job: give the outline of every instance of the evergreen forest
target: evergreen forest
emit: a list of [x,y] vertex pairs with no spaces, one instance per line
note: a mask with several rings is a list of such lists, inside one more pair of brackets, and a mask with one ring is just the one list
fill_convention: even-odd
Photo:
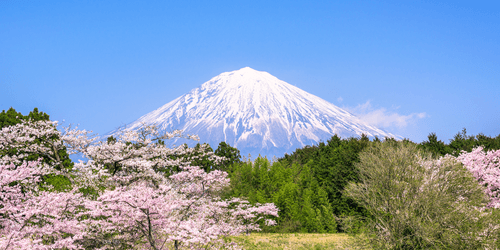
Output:
[[[359,176],[355,164],[359,162],[359,154],[366,148],[383,141],[378,138],[371,140],[365,136],[358,138],[341,138],[335,135],[326,142],[321,142],[317,145],[301,148],[274,161],[260,157],[253,161],[245,161],[233,164],[228,171],[232,181],[228,195],[238,197],[247,197],[251,202],[260,203],[272,202],[277,205],[280,210],[277,226],[265,228],[268,232],[305,232],[312,233],[335,232],[357,232],[363,224],[364,218],[369,215],[366,210],[352,199],[344,196],[344,190],[349,182],[358,182]],[[485,151],[500,150],[500,136],[490,137],[482,134],[469,136],[464,128],[448,143],[438,140],[435,133],[431,133],[426,141],[417,144],[408,140],[403,140],[404,143],[413,144],[418,148],[431,153],[436,158],[449,154],[457,156],[463,151],[470,152],[481,145]],[[386,137],[383,142],[389,143],[394,140]]]

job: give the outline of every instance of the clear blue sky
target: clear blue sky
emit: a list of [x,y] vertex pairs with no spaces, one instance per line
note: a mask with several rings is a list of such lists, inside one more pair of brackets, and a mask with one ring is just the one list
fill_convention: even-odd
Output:
[[472,134],[482,133],[492,136],[500,135],[500,1],[226,1],[56,1],[2,0],[0,4],[0,110],[12,107],[25,114],[37,107],[50,115],[53,120],[63,120],[67,123],[80,124],[80,128],[103,134],[132,121],[196,87],[220,73],[239,69],[246,66],[269,73],[308,92],[354,112],[387,130],[418,142],[425,140],[429,133],[436,132],[439,139],[447,142],[464,127]]

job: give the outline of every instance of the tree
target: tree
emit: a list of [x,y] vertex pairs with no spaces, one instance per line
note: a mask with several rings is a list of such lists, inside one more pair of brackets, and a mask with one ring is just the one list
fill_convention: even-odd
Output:
[[[265,214],[277,216],[277,211],[275,206],[271,204],[260,205],[249,207],[242,201],[235,199],[227,201],[220,200],[217,195],[218,191],[229,183],[225,173],[217,170],[208,173],[197,167],[186,167],[185,171],[170,176],[170,182],[166,179],[156,187],[150,185],[146,182],[138,182],[128,186],[120,186],[113,190],[107,190],[94,202],[90,202],[88,207],[92,212],[93,218],[107,218],[103,219],[90,220],[91,228],[95,229],[92,235],[93,242],[101,242],[112,241],[115,245],[128,246],[137,246],[142,244],[148,249],[164,249],[168,246],[178,249],[182,248],[191,249],[199,249],[207,247],[219,247],[223,245],[227,245],[221,237],[240,234],[249,230],[259,230],[256,222],[265,218],[260,216]],[[105,239],[106,235],[114,235]],[[268,225],[273,221],[267,220]]]
[[0,203],[0,248],[5,249],[51,249],[58,248],[75,249],[79,247],[73,242],[81,237],[82,229],[75,217],[79,212],[79,205],[82,204],[82,196],[74,192],[74,190],[66,192],[51,192],[38,190],[41,181],[40,174],[51,170],[39,166],[39,162],[26,162],[18,166],[12,165],[0,165],[0,192],[1,196]]
[[205,143],[201,144],[197,143],[194,148],[195,148],[195,153],[190,153],[192,154],[187,155],[187,157],[192,159],[191,162],[192,165],[198,166],[202,167],[207,173],[218,168],[215,167],[222,162],[222,158],[216,158],[219,159],[217,164],[214,162],[214,158],[210,156],[216,156],[213,151],[209,144]]
[[[231,242],[225,242],[221,237],[259,229],[260,220],[272,226],[269,216],[277,216],[277,208],[272,204],[250,206],[242,199],[222,200],[219,196],[220,190],[229,184],[227,173],[217,170],[208,173],[198,166],[192,166],[192,161],[201,157],[209,157],[214,163],[224,159],[209,153],[205,153],[202,148],[169,148],[159,141],[182,135],[179,131],[159,135],[155,127],[147,126],[138,132],[129,131],[107,141],[97,141],[86,131],[68,128],[62,133],[56,130],[55,122],[43,121],[18,123],[1,129],[0,150],[8,148],[20,149],[15,154],[4,156],[1,160],[10,164],[0,176],[4,178],[2,195],[8,199],[2,201],[2,229],[0,237],[7,247],[13,247],[12,238],[17,242],[24,242],[21,248],[43,247],[52,248],[62,247],[73,248],[79,247],[109,249],[117,247],[145,249],[186,248],[202,248],[214,246],[232,246]],[[47,174],[63,174],[71,181],[73,189],[62,192],[55,191],[49,192],[37,190],[40,185],[36,175]],[[77,163],[69,170],[61,166],[61,159],[57,157],[58,148],[66,147],[69,153],[82,153],[88,160]],[[32,163],[26,167],[22,163],[26,153],[44,155],[51,160],[49,164],[39,163],[41,171],[36,170]],[[28,168],[26,175],[14,178],[17,172]],[[39,138],[45,139],[44,143],[36,143]],[[179,168],[180,172],[172,171],[174,166]],[[91,196],[84,190],[94,190]],[[15,194],[5,196],[11,192]]]
[[226,158],[222,161],[218,167],[218,169],[224,171],[228,171],[229,167],[236,163],[240,163],[241,162],[241,158],[240,151],[236,148],[232,147],[228,144],[225,142],[220,142],[218,148],[214,151],[215,155]]
[[49,121],[49,115],[43,112],[39,112],[37,108],[33,108],[35,109],[29,113],[27,117],[18,112],[13,108],[12,107],[7,110],[8,111],[3,110],[0,114],[0,128],[1,128],[14,125],[22,122],[23,121],[31,120],[32,121]]
[[487,201],[482,188],[467,170],[452,155],[435,160],[430,153],[419,151],[415,144],[400,142],[387,142],[375,144],[360,154],[360,162],[356,165],[359,172],[360,183],[351,182],[346,189],[345,194],[364,206],[369,214],[366,234],[370,248],[377,249],[477,249],[494,248],[495,239],[498,234],[498,227],[492,223],[498,218],[492,217],[493,212],[483,209]]
[[469,153],[464,151],[459,155],[457,159],[470,171],[479,183],[482,186],[486,187],[485,191],[488,196],[490,200],[487,207],[500,208],[500,150],[484,152],[482,147],[477,147]]
[[331,204],[328,199],[327,193],[314,177],[309,164],[302,165],[295,163],[290,166],[280,162],[274,162],[271,164],[267,158],[259,157],[253,161],[249,161],[234,165],[231,174],[231,188],[228,195],[247,199],[250,203],[262,203],[273,202],[279,209],[279,216],[277,219],[277,226],[271,228],[263,227],[268,232],[308,232],[310,233],[335,232],[337,227]]
[[432,153],[437,156],[444,156],[444,155],[452,153],[450,148],[442,141],[438,140],[436,134],[432,133],[428,135],[428,139],[427,141],[423,141],[420,145],[422,148]]
[[61,140],[61,136],[68,136],[77,130],[69,130],[62,133],[57,130],[57,122],[51,122],[47,113],[39,112],[37,107],[26,116],[16,112],[12,107],[7,112],[3,111],[0,115],[0,164],[7,165],[13,163],[18,164],[23,161],[36,161],[40,158],[42,159],[41,164],[45,164],[51,166],[60,172],[43,176],[43,182],[52,185],[58,190],[71,189],[70,177],[66,174],[73,168],[73,163],[70,159],[67,150],[67,145],[59,144]]
[[[99,142],[86,148],[81,152],[93,160],[86,163],[75,164],[81,169],[87,168],[93,172],[101,166],[115,166],[111,172],[101,172],[101,175],[94,175],[94,180],[86,180],[85,183],[97,183],[108,188],[94,201],[88,203],[93,220],[88,220],[92,233],[87,235],[86,242],[112,242],[125,247],[140,244],[152,249],[161,249],[171,245],[174,249],[187,248],[191,249],[213,246],[227,245],[222,236],[239,234],[248,230],[259,230],[258,222],[263,220],[270,225],[274,223],[265,215],[277,216],[277,208],[272,204],[248,206],[245,201],[238,199],[222,200],[219,196],[223,188],[229,185],[228,173],[218,170],[207,172],[201,166],[191,166],[200,159],[206,159],[212,162],[218,162],[223,159],[214,155],[211,150],[206,151],[203,145],[189,149],[183,146],[172,149],[154,141],[172,138],[180,133],[166,133],[160,136],[155,127],[146,126],[138,132],[128,131],[109,142]],[[179,167],[180,172],[172,172],[170,167]],[[98,247],[109,247],[104,245]]]

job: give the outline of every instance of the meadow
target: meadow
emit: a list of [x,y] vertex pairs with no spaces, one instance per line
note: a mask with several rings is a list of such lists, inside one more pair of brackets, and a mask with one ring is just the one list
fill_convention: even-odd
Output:
[[293,249],[304,250],[309,249],[313,250],[330,249],[346,249],[348,241],[350,237],[346,234],[341,233],[329,234],[301,233],[252,233],[249,235],[244,235],[230,238],[244,249],[254,250],[260,249],[269,250],[280,250]]

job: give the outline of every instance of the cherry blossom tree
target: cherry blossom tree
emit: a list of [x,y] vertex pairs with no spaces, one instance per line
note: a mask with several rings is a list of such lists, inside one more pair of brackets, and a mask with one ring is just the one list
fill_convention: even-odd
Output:
[[[226,173],[218,170],[207,173],[198,167],[185,167],[184,171],[171,176],[156,187],[145,182],[136,182],[130,185],[118,187],[114,190],[108,190],[95,201],[91,201],[87,206],[95,218],[107,218],[103,220],[91,220],[96,241],[114,243],[103,247],[112,249],[112,245],[133,246],[141,245],[146,249],[198,249],[226,247],[233,245],[225,242],[221,237],[240,234],[249,230],[259,230],[257,222],[264,219],[270,225],[275,221],[267,220],[264,215],[277,216],[277,208],[272,204],[250,206],[240,199],[222,200],[216,195],[222,188],[228,186],[229,180]],[[116,235],[112,237],[103,238],[102,235]]]
[[[12,126],[4,127],[0,130],[0,165],[8,165],[12,164],[19,165],[25,161],[34,161],[39,160],[39,164],[47,167],[44,169],[52,169],[51,174],[45,173],[43,180],[49,179],[48,183],[54,185],[57,190],[70,189],[72,184],[73,179],[72,172],[73,164],[69,158],[68,154],[75,154],[79,152],[81,148],[85,148],[98,138],[90,135],[91,131],[79,130],[76,128],[66,127],[61,133],[57,128],[59,122],[47,121],[46,120],[38,121],[24,120],[20,123]],[[68,181],[68,185],[63,183]],[[51,182],[50,178],[54,179]]]
[[490,199],[490,202],[488,203],[488,207],[496,208],[500,208],[500,150],[484,152],[482,147],[477,147],[469,153],[464,151],[457,158],[473,175],[478,181],[482,185],[486,187],[486,193]]
[[[88,132],[66,127],[62,133],[58,131],[56,122],[44,121],[28,122],[4,128],[0,132],[0,147],[3,182],[1,192],[2,210],[0,238],[5,249],[14,248],[28,249],[33,248],[90,248],[113,249],[117,247],[144,249],[187,249],[230,247],[234,245],[225,241],[223,237],[259,229],[258,222],[264,220],[269,226],[275,223],[268,217],[277,215],[277,208],[272,204],[250,206],[246,201],[238,199],[221,200],[219,194],[229,183],[227,173],[217,170],[208,173],[198,166],[191,166],[191,162],[201,157],[217,163],[225,159],[202,147],[193,148],[181,147],[170,148],[161,142],[183,134],[179,131],[160,134],[154,126],[144,126],[142,130],[125,132],[106,141],[99,141]],[[69,179],[73,189],[65,192],[38,190],[44,185],[39,177],[46,174],[60,174]],[[88,159],[77,163],[72,168],[66,168],[62,159],[57,157],[62,149],[71,154],[80,153]],[[47,160],[36,164],[23,162],[29,154],[42,156]],[[196,139],[188,134],[187,138]],[[93,190],[90,196],[88,190]]]
[[81,195],[77,194],[73,191],[65,192],[55,192],[41,191],[38,189],[40,182],[40,175],[47,170],[40,169],[39,162],[26,162],[18,166],[12,165],[0,165],[0,249],[52,249],[65,247],[69,249],[74,249],[79,248],[74,244],[74,240],[80,237],[84,227],[74,218],[78,211],[78,205],[83,203]]
[[[107,142],[100,142],[85,149],[84,154],[93,160],[86,163],[75,164],[80,169],[106,169],[106,178],[99,177],[98,180],[106,180],[107,189],[94,201],[90,201],[85,205],[92,211],[91,216],[96,220],[89,220],[90,233],[88,239],[99,247],[112,249],[118,245],[125,247],[142,246],[146,249],[188,249],[228,247],[233,245],[222,240],[224,236],[235,235],[252,230],[259,230],[257,221],[264,220],[270,225],[275,222],[266,218],[270,216],[277,216],[277,208],[272,204],[251,206],[241,199],[221,200],[218,194],[230,184],[226,172],[215,170],[208,173],[198,166],[190,166],[191,160],[201,157],[216,162],[224,160],[203,148],[188,148],[184,147],[168,148],[162,143],[153,143],[159,140],[180,136],[180,132],[166,133],[160,136],[154,127],[145,127],[138,132],[129,131]],[[87,184],[95,181],[86,181]]]

